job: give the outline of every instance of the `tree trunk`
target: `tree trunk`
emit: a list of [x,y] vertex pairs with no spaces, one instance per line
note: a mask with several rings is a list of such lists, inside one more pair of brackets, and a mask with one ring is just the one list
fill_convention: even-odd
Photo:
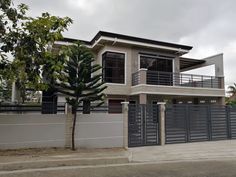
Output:
[[72,149],[74,152],[75,148],[75,130],[76,122],[77,114],[75,110],[74,115],[73,123],[72,130]]

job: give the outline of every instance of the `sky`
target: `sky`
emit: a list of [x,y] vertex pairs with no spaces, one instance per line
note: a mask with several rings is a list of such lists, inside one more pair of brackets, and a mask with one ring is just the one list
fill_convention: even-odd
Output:
[[[236,0],[15,0],[14,4],[24,3],[30,6],[29,15],[38,16],[43,12],[48,12],[53,15],[60,16],[67,16],[73,19],[73,24],[70,26],[68,31],[64,33],[65,37],[87,40],[91,40],[99,30],[107,31],[156,40],[178,43],[193,46],[193,49],[185,56],[199,59],[220,53],[224,53],[224,66],[226,86],[231,85],[236,81]],[[214,75],[213,67],[208,67],[201,70],[192,71],[193,74],[199,74]]]

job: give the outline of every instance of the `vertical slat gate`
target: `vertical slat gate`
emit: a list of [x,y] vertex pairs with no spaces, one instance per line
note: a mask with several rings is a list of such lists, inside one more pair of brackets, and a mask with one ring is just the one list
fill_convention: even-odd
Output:
[[143,105],[139,104],[141,105],[129,105],[128,122],[128,139],[129,147],[145,146],[150,145],[158,145],[159,143],[158,139],[159,135],[158,119],[159,111],[158,105]]

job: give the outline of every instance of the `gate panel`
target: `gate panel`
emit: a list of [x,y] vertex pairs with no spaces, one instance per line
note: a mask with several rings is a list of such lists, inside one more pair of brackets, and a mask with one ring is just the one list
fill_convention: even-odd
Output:
[[229,123],[230,131],[230,135],[232,139],[236,139],[236,107],[230,107],[229,110],[229,116],[230,118]]
[[228,137],[228,131],[227,114],[227,108],[226,106],[216,105],[212,105],[211,107],[210,105],[211,122],[211,138],[212,140],[216,140],[227,139]]
[[182,105],[167,105],[166,108],[165,124],[166,138],[166,144],[177,143],[182,143],[187,142],[187,134],[186,115],[186,106]]
[[208,111],[207,106],[202,106],[198,105],[196,106],[192,105],[188,107],[189,111],[189,114],[187,118],[189,119],[189,141],[192,142],[201,141],[205,141],[209,139],[210,133],[209,135],[208,118]]
[[158,116],[159,112],[158,105],[129,105],[128,120],[128,141],[129,147],[143,146],[148,145],[155,145],[159,144],[158,137],[159,137]]
[[158,121],[158,114],[159,114],[158,110],[158,105],[147,105],[146,108],[146,114],[145,134],[145,141],[144,145],[155,145],[159,144],[158,136],[159,132]]
[[128,144],[130,147],[141,146],[139,145],[143,144],[143,128],[142,118],[141,113],[142,115],[142,109],[141,105],[129,105],[128,116]]

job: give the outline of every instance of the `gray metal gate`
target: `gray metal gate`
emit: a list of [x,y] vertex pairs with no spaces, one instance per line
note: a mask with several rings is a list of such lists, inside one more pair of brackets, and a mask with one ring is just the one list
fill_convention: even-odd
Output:
[[159,110],[158,105],[144,105],[140,104],[138,105],[134,105],[130,104],[129,106],[128,117],[128,143],[129,147],[133,147],[151,145],[155,145],[159,144],[159,131],[158,120]]
[[231,106],[211,105],[182,105],[167,105],[166,108],[165,124],[166,136],[166,144],[175,143],[191,142],[202,141],[206,141],[227,139],[236,138],[236,108]]

